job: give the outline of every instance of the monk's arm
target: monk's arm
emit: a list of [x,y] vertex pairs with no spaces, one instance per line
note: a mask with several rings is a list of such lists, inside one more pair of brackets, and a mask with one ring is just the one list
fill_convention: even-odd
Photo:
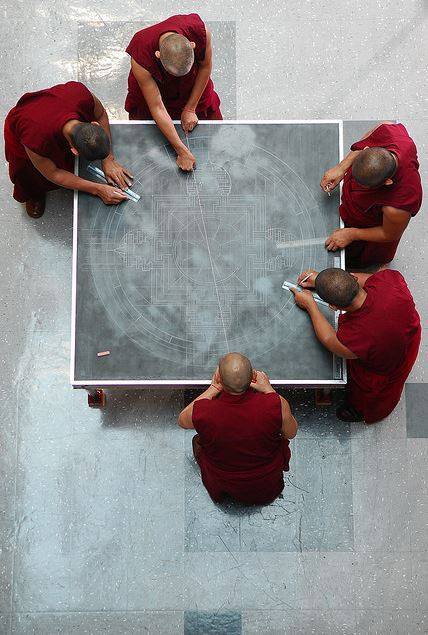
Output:
[[[330,190],[334,189],[343,178],[346,173],[352,165],[360,150],[354,151],[351,150],[342,161],[332,168],[326,171],[321,180],[320,186],[323,190],[330,189]],[[382,121],[364,134],[360,141],[368,137],[380,126],[384,124],[392,124],[395,122],[389,121]]]
[[199,62],[199,66],[198,71],[193,88],[185,107],[184,110],[188,110],[192,112],[195,112],[201,97],[206,87],[212,72],[212,51],[211,34],[206,28],[206,46],[205,57],[203,61]]
[[281,406],[282,422],[282,433],[283,437],[287,439],[291,439],[295,437],[297,433],[298,425],[296,420],[292,414],[291,409],[287,401],[280,395]]
[[69,171],[58,168],[50,159],[40,156],[29,149],[25,148],[28,156],[36,169],[48,180],[61,187],[78,190],[84,192],[100,197],[106,204],[116,204],[129,198],[118,189],[108,185],[96,183],[83,179]]
[[348,359],[356,359],[356,356],[346,347],[340,342],[332,325],[331,325],[315,303],[312,303],[307,309],[312,322],[315,333],[318,339],[329,351],[338,356]]
[[108,115],[101,101],[92,93],[92,95],[94,102],[94,116],[97,123],[103,128],[110,140],[110,153],[102,162],[102,168],[108,182],[112,185],[117,185],[123,189],[128,188],[132,183],[132,176],[130,172],[117,163],[113,154],[111,133]]
[[411,216],[409,212],[386,206],[382,208],[383,212],[383,225],[370,228],[360,228],[348,227],[336,230],[326,239],[325,246],[330,251],[335,251],[338,249],[343,249],[354,241],[381,242],[392,242],[400,239],[410,220]]
[[185,429],[194,429],[192,418],[193,412],[193,406],[195,402],[201,399],[212,399],[217,397],[221,392],[211,384],[204,392],[195,399],[187,406],[182,410],[178,418],[178,422],[179,426]]
[[410,220],[411,216],[409,212],[391,207],[387,206],[382,208],[383,212],[383,225],[370,228],[352,228],[353,240],[361,240],[371,242],[392,242],[400,239]]
[[[168,113],[163,102],[159,89],[150,73],[131,58],[131,64],[132,72],[138,83],[151,114],[157,125],[176,152],[178,156],[194,163],[194,158],[187,146],[182,142]],[[186,169],[192,169],[191,165]]]

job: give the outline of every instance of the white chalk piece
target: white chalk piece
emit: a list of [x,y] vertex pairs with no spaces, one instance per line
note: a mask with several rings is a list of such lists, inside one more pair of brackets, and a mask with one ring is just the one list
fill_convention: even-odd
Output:
[[110,355],[110,351],[101,351],[103,352],[98,352],[97,355],[98,357],[102,357]]
[[[93,164],[89,164],[87,167],[88,171],[90,171],[107,184],[109,184],[108,183],[102,170],[97,167],[92,165]],[[123,190],[128,196],[131,199],[135,202],[137,202],[141,199],[139,195],[128,188],[127,188]]]
[[[288,281],[284,281],[282,288],[287,290],[291,292],[291,289],[296,289],[300,292],[304,289],[299,285],[297,285]],[[314,293],[311,290],[311,292],[316,303],[328,307],[329,305],[328,303],[322,300],[318,294]],[[310,289],[306,289],[309,290],[310,292]]]

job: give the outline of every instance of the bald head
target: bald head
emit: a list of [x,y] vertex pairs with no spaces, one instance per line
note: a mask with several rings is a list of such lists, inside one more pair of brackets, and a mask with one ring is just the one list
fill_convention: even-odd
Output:
[[315,279],[315,288],[317,293],[323,300],[336,307],[343,308],[350,306],[357,295],[360,289],[358,282],[350,273],[338,268],[329,268],[320,272]]
[[250,360],[242,354],[233,352],[225,355],[219,360],[219,371],[222,385],[226,391],[234,393],[243,393],[248,389],[252,380],[253,369]]
[[352,169],[352,174],[355,180],[360,184],[369,187],[376,187],[383,184],[388,179],[392,177],[396,169],[396,162],[392,153],[384,148],[376,147],[372,147],[361,150],[353,162]]
[[194,62],[194,52],[192,44],[188,39],[181,35],[173,33],[161,40],[160,47],[160,60],[165,69],[172,75],[181,77],[190,72]]
[[74,126],[70,134],[73,147],[77,150],[79,154],[89,161],[102,160],[106,158],[110,152],[110,140],[106,132],[101,126],[94,123],[80,122]]

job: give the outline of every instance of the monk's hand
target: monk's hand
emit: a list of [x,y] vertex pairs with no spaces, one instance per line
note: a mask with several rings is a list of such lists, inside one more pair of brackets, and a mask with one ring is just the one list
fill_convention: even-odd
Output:
[[186,149],[186,151],[181,152],[177,155],[176,162],[179,168],[184,171],[188,172],[192,171],[195,167],[196,163],[195,157],[193,155],[190,151]]
[[181,124],[182,128],[186,135],[194,129],[198,123],[198,118],[194,110],[186,108],[184,108],[181,115]]
[[107,157],[106,159],[102,161],[102,168],[105,175],[106,179],[110,185],[114,185],[118,186],[123,189],[129,188],[132,184],[133,177],[129,171],[124,168],[111,157]]
[[217,367],[213,374],[211,381],[211,386],[212,386],[220,393],[223,389],[219,372],[219,370],[218,365]]
[[[297,280],[297,284],[305,288],[315,288],[315,280],[318,274],[318,272],[313,269],[309,269],[302,272],[299,276]],[[309,276],[309,278],[306,277]]]
[[323,176],[321,180],[320,185],[323,191],[326,192],[332,191],[341,181],[343,178],[345,173],[343,169],[337,165],[336,166],[326,171]]
[[308,290],[304,290],[300,291],[297,289],[291,288],[292,293],[293,293],[296,305],[300,308],[304,310],[308,311],[312,308],[317,306],[312,293]]
[[256,375],[255,380],[251,381],[250,387],[254,389],[255,391],[263,393],[270,393],[275,391],[270,382],[268,375],[263,371],[259,371],[255,371]]
[[117,187],[102,184],[98,184],[96,194],[106,205],[116,205],[120,203],[125,200],[129,200],[129,197]]
[[325,246],[328,251],[334,251],[344,248],[354,241],[354,232],[353,228],[344,228],[342,229],[337,229],[329,236],[325,242]]

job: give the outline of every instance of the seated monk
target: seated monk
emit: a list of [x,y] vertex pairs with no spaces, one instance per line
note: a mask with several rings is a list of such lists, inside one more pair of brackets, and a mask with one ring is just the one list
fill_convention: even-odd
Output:
[[197,125],[198,119],[209,120],[221,120],[220,101],[215,91],[211,77],[212,67],[212,55],[211,34],[198,14],[174,15],[162,22],[141,30],[134,35],[126,50],[131,58],[131,69],[128,80],[128,93],[125,104],[130,119],[143,120],[154,120],[177,154],[177,164],[182,170],[191,171],[195,165],[195,157],[177,133],[172,120],[179,120],[186,135]]
[[345,403],[337,409],[337,417],[344,421],[363,421],[369,424],[382,420],[390,414],[399,402],[404,385],[417,357],[421,338],[420,320],[411,294],[402,275],[397,271],[385,269],[373,274],[352,274],[337,268],[329,268],[319,273],[309,270],[300,275],[298,283],[307,275],[311,274],[308,280],[300,285],[308,288],[314,287],[319,296],[334,310],[344,311],[340,316],[337,333],[322,313],[308,290],[293,291],[297,305],[308,312],[318,339],[331,352],[347,360],[348,378]]
[[264,372],[254,371],[248,358],[238,353],[230,353],[221,358],[208,389],[198,397],[179,414],[179,425],[184,428],[194,429],[199,433],[193,437],[193,452],[200,467],[202,480],[212,499],[217,502],[228,496],[246,505],[262,505],[271,503],[284,489],[283,471],[288,471],[290,457],[289,440],[296,435],[297,425],[287,401],[276,393]]
[[422,190],[416,146],[403,125],[391,122],[383,122],[367,133],[362,139],[351,146],[351,151],[341,163],[326,172],[321,181],[321,188],[328,192],[343,180],[340,214],[346,228],[335,230],[326,241],[326,248],[333,251],[346,247],[347,268],[363,268],[372,265],[389,263],[393,259],[400,240],[412,216],[416,215],[422,204]]
[[[24,94],[6,117],[4,129],[6,158],[9,163],[9,174],[14,187],[13,195],[16,200],[26,204],[27,213],[34,218],[40,218],[44,212],[46,192],[61,187],[87,192],[99,197],[106,204],[117,204],[128,198],[121,190],[130,186],[132,177],[129,172],[115,161],[111,148],[111,137],[108,116],[100,101],[82,83],[72,81],[43,90]],[[74,158],[80,154],[89,161],[101,160],[103,170],[109,185],[90,181],[74,175]]]

